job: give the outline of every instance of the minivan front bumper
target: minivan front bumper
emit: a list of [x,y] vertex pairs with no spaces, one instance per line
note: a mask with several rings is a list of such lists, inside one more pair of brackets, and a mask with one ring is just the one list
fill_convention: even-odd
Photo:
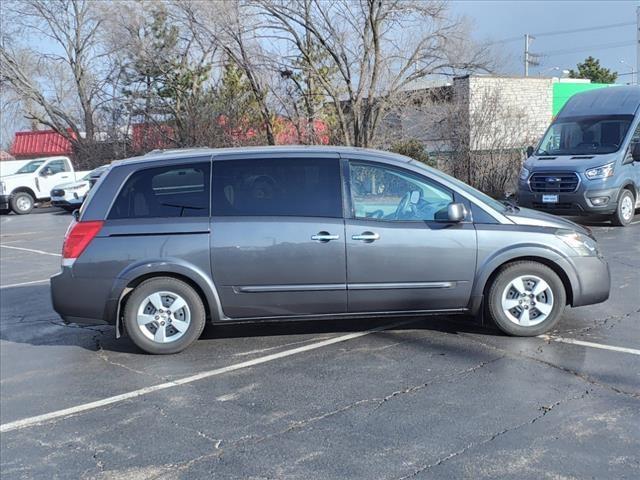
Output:
[[559,260],[558,262],[565,272],[573,272],[576,277],[570,278],[572,293],[571,306],[576,307],[595,304],[603,302],[609,298],[611,285],[611,279],[609,266],[605,259],[599,256],[579,257],[571,257]]
[[[558,196],[557,202],[549,203],[543,201],[543,195],[549,195],[545,193],[532,192],[526,182],[521,182],[519,186],[518,195],[518,204],[521,206],[551,213],[569,215],[608,215],[612,214],[616,211],[619,192],[619,187],[612,188],[592,190],[581,187],[576,192],[552,194]],[[606,202],[602,204],[597,204],[598,200],[594,199],[606,199]]]

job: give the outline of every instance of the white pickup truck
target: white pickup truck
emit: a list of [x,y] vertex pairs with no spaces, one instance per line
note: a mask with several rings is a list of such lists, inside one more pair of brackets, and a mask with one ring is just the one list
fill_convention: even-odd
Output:
[[29,161],[13,174],[0,177],[0,212],[6,213],[10,210],[17,214],[29,214],[37,202],[49,201],[50,197],[50,192],[53,187],[60,184],[75,181],[87,174],[87,171],[75,172],[69,157],[58,157],[39,158]]

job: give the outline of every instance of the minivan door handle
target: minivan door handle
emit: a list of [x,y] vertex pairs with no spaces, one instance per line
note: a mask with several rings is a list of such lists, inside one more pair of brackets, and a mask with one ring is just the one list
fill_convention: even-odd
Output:
[[340,238],[339,235],[331,234],[330,233],[325,231],[322,231],[317,234],[311,236],[311,239],[317,241],[325,243],[330,241],[333,240],[337,240]]
[[361,234],[357,235],[353,235],[352,238],[354,240],[358,240],[370,243],[380,238],[379,234],[367,231],[368,232],[364,232]]

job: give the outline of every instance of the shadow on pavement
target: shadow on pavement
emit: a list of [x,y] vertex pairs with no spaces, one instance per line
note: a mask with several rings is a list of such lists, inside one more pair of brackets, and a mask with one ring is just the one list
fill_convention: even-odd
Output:
[[[127,353],[142,353],[126,336],[116,339],[114,327],[109,325],[93,325],[65,324],[59,316],[51,309],[48,284],[30,286],[14,287],[0,290],[0,338],[8,342],[21,343],[36,346],[75,346],[94,351],[99,349]],[[474,318],[462,316],[423,316],[414,318],[408,317],[398,317],[305,321],[272,321],[257,323],[246,323],[207,325],[199,341],[220,339],[295,335],[340,334],[367,330],[401,321],[412,321],[393,329],[397,331],[422,329],[452,334],[461,333],[481,333],[502,336],[500,332],[491,326],[482,326]],[[32,306],[25,312],[25,305]]]

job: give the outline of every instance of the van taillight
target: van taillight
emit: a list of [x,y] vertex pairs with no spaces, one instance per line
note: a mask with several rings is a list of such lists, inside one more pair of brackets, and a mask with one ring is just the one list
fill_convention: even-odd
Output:
[[63,246],[63,259],[74,259],[78,258],[101,229],[103,225],[103,221],[88,221],[84,222],[78,222],[71,226],[71,227],[65,238]]

